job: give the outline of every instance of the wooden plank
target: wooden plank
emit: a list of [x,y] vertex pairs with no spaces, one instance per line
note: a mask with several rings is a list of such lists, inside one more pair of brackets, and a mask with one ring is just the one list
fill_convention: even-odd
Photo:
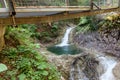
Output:
[[[47,7],[48,6],[44,7],[31,7],[33,6],[26,8],[28,7],[16,7],[15,9],[16,13],[19,12],[17,13],[21,12],[19,13],[26,12],[49,12],[54,11],[52,12],[59,11],[83,11],[87,10],[85,11],[90,10],[95,10],[99,8],[100,7],[93,7],[93,5],[94,3],[91,4],[92,7],[88,6],[60,6],[62,7],[57,6],[53,6],[49,7],[51,6]],[[103,6],[105,7],[101,7],[101,9],[105,9],[116,8],[116,6]]]
[[120,0],[119,0],[118,5],[120,9]]
[[[120,11],[120,8],[115,8],[111,9],[99,10],[92,11],[89,11],[77,13],[71,13],[73,14],[67,13],[68,14],[65,13],[53,15],[40,17],[31,17],[19,18],[15,18],[16,22],[16,24],[29,24],[42,23],[51,22],[61,20],[74,18],[78,18],[82,16],[87,16],[99,14],[111,12],[118,11]],[[13,21],[11,17],[9,18],[0,18],[0,24],[8,25],[12,25],[13,23]]]
[[48,7],[37,8],[33,7],[34,8],[30,7],[32,8],[16,8],[15,11],[18,12],[42,12],[45,11],[43,12],[56,11],[76,11],[83,10],[81,11],[85,10],[89,10],[89,6],[85,6],[77,7],[78,6],[71,7],[73,6],[69,7],[63,6],[65,7],[50,7],[46,8]]
[[9,12],[9,9],[7,8],[0,8],[0,13],[5,13]]

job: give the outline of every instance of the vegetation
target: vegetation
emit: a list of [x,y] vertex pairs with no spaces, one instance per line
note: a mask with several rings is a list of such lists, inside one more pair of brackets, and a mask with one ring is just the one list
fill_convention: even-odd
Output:
[[[34,43],[33,36],[34,38],[39,34],[35,32],[36,28],[35,25],[31,25],[25,24],[23,25],[19,25],[18,28],[12,27],[11,26],[7,27],[5,37],[6,42],[6,46],[5,49],[0,52],[1,56],[0,57],[0,61],[8,67],[8,70],[1,73],[0,74],[0,80],[59,80],[60,75],[59,73],[53,65],[49,64],[45,57],[44,57],[39,53],[38,48],[39,50],[39,45]],[[2,67],[0,64],[0,68]]]
[[61,22],[56,22],[48,24],[43,23],[45,24],[38,24],[39,27],[37,28],[37,32],[39,32],[37,36],[36,36],[40,41],[42,43],[48,43],[53,42],[54,43],[57,37],[60,36],[61,30],[64,26],[66,23],[63,21],[59,21]]
[[4,64],[0,64],[0,72],[6,71],[7,70],[7,66]]
[[79,5],[80,6],[88,6],[90,4],[88,0],[83,0],[85,1],[81,0],[70,0],[70,5],[73,6]]
[[94,18],[96,17],[92,17],[86,16],[88,17],[81,17],[79,20],[77,24],[78,24],[77,28],[76,29],[76,34],[83,33],[90,31],[94,31],[98,29],[97,25],[94,25],[99,22]]
[[0,8],[2,8],[2,4],[0,2]]
[[99,28],[99,32],[105,34],[109,34],[110,36],[111,31],[116,31],[117,34],[117,31],[120,31],[120,17],[118,15],[114,15],[112,16],[108,16],[105,21],[104,19],[100,24],[101,27]]
[[120,17],[116,14],[117,15],[109,15],[105,18],[107,19],[101,20],[103,21],[98,20],[93,16],[81,17],[80,19],[76,19],[76,23],[77,21],[76,25],[77,23],[78,25],[76,29],[76,33],[78,33],[76,34],[83,33],[90,31],[95,31],[99,30],[100,33],[105,33],[103,34],[108,33],[112,33],[110,32],[114,29],[115,30],[119,30],[120,29],[119,25],[119,21]]

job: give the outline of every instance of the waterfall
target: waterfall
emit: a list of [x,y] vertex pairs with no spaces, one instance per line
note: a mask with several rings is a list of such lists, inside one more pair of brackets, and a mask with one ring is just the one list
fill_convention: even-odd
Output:
[[[70,45],[69,41],[69,37],[70,33],[76,26],[71,24],[70,27],[67,27],[64,35],[61,41],[62,42],[58,44],[53,46],[48,47],[47,50],[58,55],[68,55],[69,54],[74,55],[82,52],[82,50],[78,49],[74,44]],[[69,26],[69,25],[68,24],[68,26]]]
[[100,76],[100,80],[115,80],[115,78],[112,72],[113,69],[117,63],[118,62],[114,61],[116,60],[110,57],[104,56],[106,57],[102,56],[104,57],[99,57],[100,63],[103,65],[105,72]]
[[[85,50],[92,53],[95,55],[94,58],[99,61],[100,65],[99,63],[100,67],[102,65],[104,70],[103,73],[97,76],[97,77],[98,78],[93,80],[99,80],[97,79],[101,80],[116,80],[112,72],[113,68],[116,66],[117,62],[114,58],[103,54],[98,52],[95,50],[92,51],[91,49],[91,51]],[[73,27],[68,27],[66,30],[66,31],[62,39],[60,44],[56,45],[55,46],[51,51],[53,50],[53,52],[56,51],[56,53],[59,53],[60,51],[64,54],[68,54],[73,51],[70,50],[73,49],[68,47],[72,45],[69,45],[69,36],[70,32],[75,28]],[[70,68],[70,75],[69,80],[92,80],[88,78],[90,77],[88,76],[87,76],[83,70],[85,68],[82,68],[79,64],[79,59],[76,63],[71,65]],[[99,56],[102,54],[104,56]],[[100,69],[98,72],[99,74]],[[74,52],[76,51],[74,50],[73,50]],[[94,75],[93,77],[95,77]],[[61,51],[62,50],[64,51]]]
[[63,38],[62,39],[61,43],[55,46],[61,47],[64,46],[68,46],[69,44],[69,35],[72,29],[74,29],[74,27],[68,27],[66,30],[66,31]]

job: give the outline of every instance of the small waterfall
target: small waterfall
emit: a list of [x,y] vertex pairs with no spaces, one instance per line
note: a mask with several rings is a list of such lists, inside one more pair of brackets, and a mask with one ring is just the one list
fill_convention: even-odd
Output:
[[[115,80],[115,78],[112,72],[113,69],[117,63],[117,61],[112,57],[106,55],[105,57],[104,55],[102,56],[99,55],[103,53],[96,52],[94,49],[93,53],[95,56],[94,55],[95,59],[97,56],[98,62],[99,60],[100,65],[102,65],[104,70],[102,74],[103,75],[99,75],[96,77],[98,78],[93,80],[99,80],[97,79],[102,80]],[[83,72],[83,67],[82,69],[78,62],[79,60],[74,63],[76,64],[72,64],[70,70],[70,76],[69,80],[91,80],[93,79],[89,79],[89,77],[85,74],[87,73]],[[61,53],[68,54],[72,51],[69,51],[73,48],[69,48],[70,44],[69,46],[69,35],[72,29],[74,29],[74,27],[68,27],[66,30],[66,31],[63,38],[62,39],[61,43],[57,45],[56,44],[53,50],[53,53],[56,49],[58,54],[60,51],[61,50],[65,51]],[[91,51],[90,51],[91,53],[93,52]],[[93,77],[97,78],[94,76],[93,76]],[[68,53],[65,53],[66,52]]]
[[[97,54],[95,54],[95,56],[99,62],[99,65],[102,65],[103,69],[103,73],[99,76],[98,75],[99,79],[99,80],[116,80],[114,76],[112,71],[115,66],[117,63],[117,62],[114,57],[112,57],[105,55],[107,56],[102,55],[102,56],[98,54],[100,53]],[[79,62],[78,58],[75,62],[74,60],[74,64],[71,65],[70,74],[70,79],[68,80],[90,80],[92,79],[88,79],[85,74],[81,69],[81,65],[80,67]],[[98,79],[94,79],[97,80],[98,80]],[[101,69],[100,70],[101,72]]]
[[[52,46],[48,47],[47,50],[58,55],[63,55],[61,54],[66,55],[71,54],[72,55],[77,54],[82,52],[82,50],[78,49],[74,44],[70,45],[69,41],[69,37],[70,33],[75,27],[74,25],[70,25],[70,27],[67,27],[67,28],[63,37],[60,44],[59,44]],[[69,26],[69,25],[68,24],[68,26]]]
[[99,57],[100,63],[103,65],[105,72],[100,76],[100,80],[115,80],[115,78],[112,72],[113,69],[117,63],[118,62],[114,61],[116,60],[110,57],[104,56],[106,57],[102,56],[104,57]]
[[69,44],[68,45],[69,41],[69,35],[72,29],[74,29],[74,27],[68,27],[66,30],[66,31],[63,38],[62,37],[62,42],[59,44],[55,46],[61,47],[64,46],[68,46]]

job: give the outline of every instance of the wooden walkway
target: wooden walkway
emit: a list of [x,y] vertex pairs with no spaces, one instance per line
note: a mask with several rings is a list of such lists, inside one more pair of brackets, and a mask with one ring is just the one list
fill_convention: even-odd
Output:
[[[118,5],[106,6],[99,6],[95,4],[94,4],[92,0],[90,1],[90,5],[88,6],[67,6],[69,5],[65,6],[31,6],[27,5],[27,6],[24,5],[20,6],[16,6],[17,3],[21,3],[17,1],[22,1],[20,0],[15,0],[16,1],[16,5],[14,1],[14,0],[8,0],[8,2],[4,1],[6,0],[1,0],[0,3],[2,3],[3,7],[0,8],[0,24],[5,25],[19,24],[23,24],[30,23],[28,24],[38,23],[49,22],[61,20],[74,18],[78,18],[82,16],[84,16],[100,14],[109,12],[120,11],[120,6],[119,2],[120,0],[118,0],[118,4],[117,2]],[[9,4],[9,5],[6,4],[10,3]]]

